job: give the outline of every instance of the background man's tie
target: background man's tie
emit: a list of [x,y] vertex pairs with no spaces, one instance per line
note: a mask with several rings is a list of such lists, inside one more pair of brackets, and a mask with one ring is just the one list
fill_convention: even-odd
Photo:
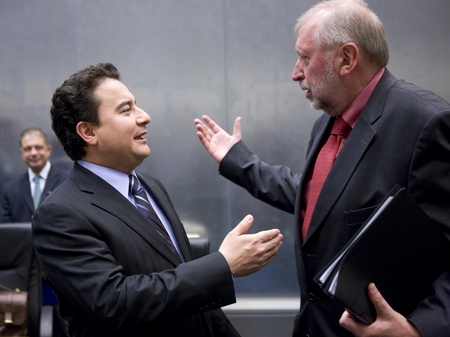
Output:
[[136,206],[141,213],[147,218],[157,231],[164,239],[168,244],[180,262],[182,261],[171,239],[150,203],[148,199],[144,189],[140,184],[139,180],[133,175],[129,175],[129,189],[135,200]]
[[36,209],[38,207],[41,196],[40,181],[40,177],[41,176],[37,175],[33,178],[33,180],[35,184],[34,188],[33,199],[34,209]]
[[339,147],[345,135],[347,135],[351,128],[342,118],[341,116],[337,116],[330,135],[327,141],[322,148],[317,158],[314,168],[311,180],[309,184],[309,193],[307,202],[305,215],[302,227],[302,239],[305,240],[311,219],[316,203],[324,182],[337,156]]

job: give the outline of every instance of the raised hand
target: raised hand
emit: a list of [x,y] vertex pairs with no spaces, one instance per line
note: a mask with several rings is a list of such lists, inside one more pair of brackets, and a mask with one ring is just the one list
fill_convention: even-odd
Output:
[[240,116],[234,122],[233,134],[231,135],[225,131],[208,116],[202,116],[203,122],[199,119],[195,119],[194,122],[196,125],[198,137],[206,149],[215,160],[220,163],[223,158],[232,146],[242,139],[241,132]]
[[228,233],[221,245],[219,249],[229,264],[232,274],[236,277],[246,276],[257,271],[269,263],[275,256],[282,244],[282,235],[278,229],[274,229],[263,231],[253,234],[245,234],[253,224],[253,216],[247,215],[233,230]]

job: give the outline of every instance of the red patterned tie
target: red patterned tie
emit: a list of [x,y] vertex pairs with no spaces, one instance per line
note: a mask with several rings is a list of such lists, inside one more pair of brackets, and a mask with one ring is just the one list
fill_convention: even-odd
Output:
[[314,168],[311,180],[309,184],[309,191],[304,219],[302,227],[302,239],[305,240],[313,212],[319,195],[324,182],[337,156],[340,145],[343,139],[348,136],[348,133],[351,129],[349,125],[343,120],[341,116],[337,116],[329,137],[327,141],[322,148],[317,158]]

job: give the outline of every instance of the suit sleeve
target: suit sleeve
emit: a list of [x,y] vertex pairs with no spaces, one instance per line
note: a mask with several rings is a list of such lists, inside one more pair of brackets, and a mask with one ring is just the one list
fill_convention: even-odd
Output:
[[244,188],[253,196],[277,208],[293,214],[295,210],[295,205],[296,195],[300,178],[300,174],[293,174],[289,168],[285,166],[271,166],[262,161],[247,147],[242,140],[232,147],[220,163],[219,172],[226,178]]
[[[412,161],[410,181],[410,193],[430,217],[438,223],[449,239],[450,237],[450,209],[449,205],[450,195],[450,111],[446,111],[436,115],[427,122],[418,141],[416,152]],[[450,335],[450,319],[448,314],[450,310],[450,269],[434,282],[430,297],[423,301],[413,313],[408,318],[418,329],[424,337],[444,337]]]
[[[156,324],[187,316],[209,311],[235,302],[234,284],[229,267],[221,253],[216,252],[196,260],[181,264],[174,268],[167,268],[168,262],[162,258],[150,256],[154,252],[145,248],[149,245],[144,241],[135,239],[135,233],[125,228],[122,232],[108,233],[108,227],[97,227],[92,224],[97,220],[110,226],[116,226],[106,212],[88,218],[69,205],[48,201],[40,206],[33,219],[33,238],[38,257],[47,276],[56,288],[59,294],[63,294],[61,307],[67,300],[86,316],[108,326],[112,330],[131,328],[145,324]],[[122,252],[122,260],[120,264],[116,258],[112,241],[107,237],[112,235],[129,245],[128,252]],[[144,273],[131,272],[125,273],[124,269],[131,270],[140,270],[142,266],[151,263],[154,272]],[[143,248],[148,252],[147,256],[137,256],[129,252]]]

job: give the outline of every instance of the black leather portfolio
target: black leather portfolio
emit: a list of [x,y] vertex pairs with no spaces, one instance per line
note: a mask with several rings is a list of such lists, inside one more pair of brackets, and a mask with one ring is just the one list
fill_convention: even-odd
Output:
[[373,281],[380,292],[392,308],[406,317],[415,309],[418,303],[430,295],[430,286],[450,265],[450,242],[438,226],[425,213],[404,188],[396,185],[348,243],[334,259],[315,277],[315,281],[322,287],[324,292],[338,301],[350,314],[363,323],[370,324],[376,319],[376,312],[368,296],[367,287]]

